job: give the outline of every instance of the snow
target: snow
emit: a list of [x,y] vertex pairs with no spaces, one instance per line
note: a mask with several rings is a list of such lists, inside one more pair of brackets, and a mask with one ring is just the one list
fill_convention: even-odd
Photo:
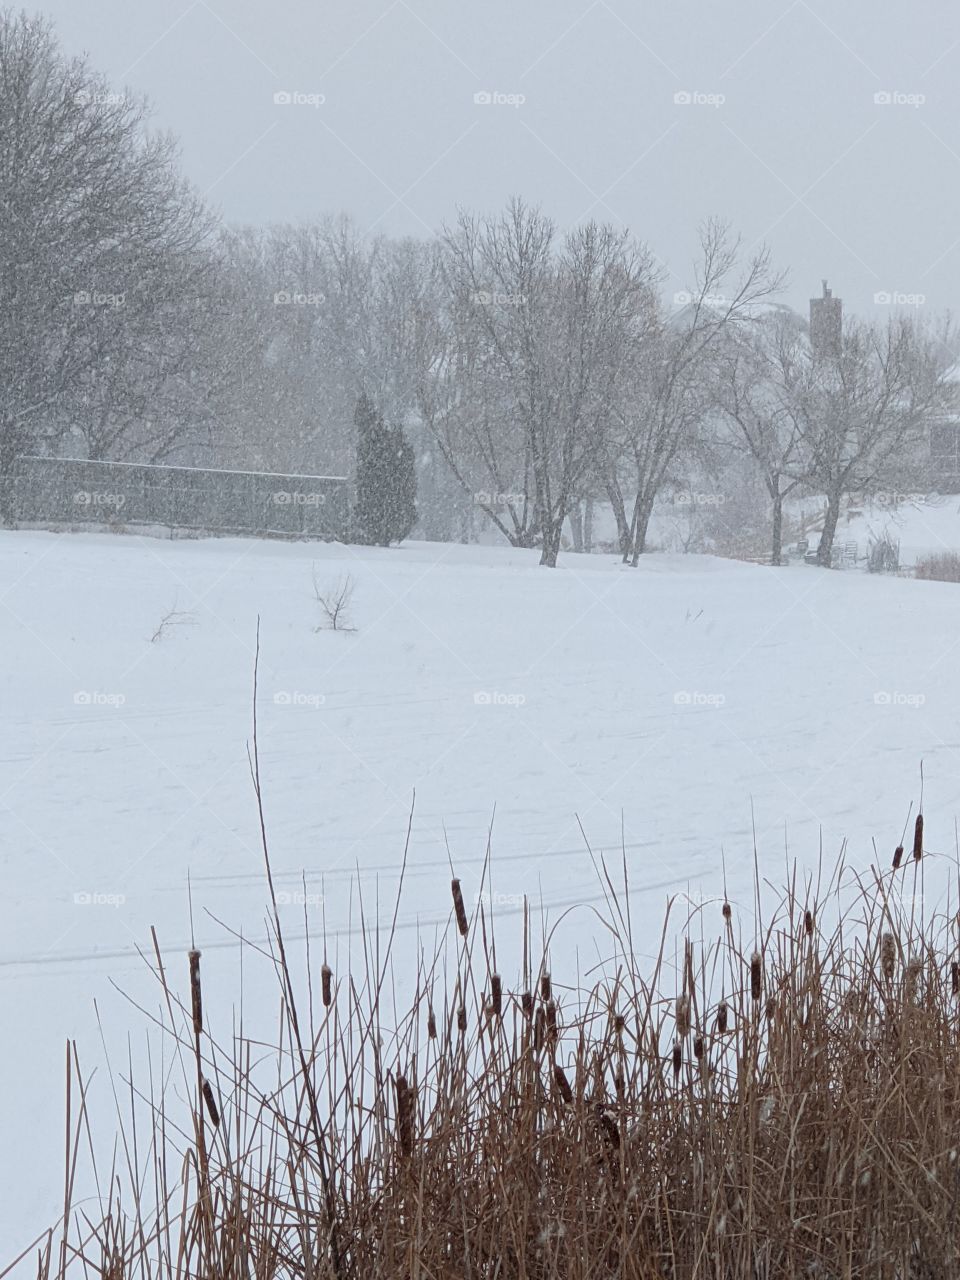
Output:
[[[722,851],[729,896],[751,920],[754,840],[762,874],[778,883],[787,857],[814,869],[821,849],[830,864],[846,838],[852,868],[887,862],[924,778],[931,877],[952,858],[954,819],[960,811],[960,586],[799,567],[773,569],[698,556],[649,556],[633,571],[612,556],[564,554],[556,572],[538,568],[536,551],[419,543],[389,550],[239,540],[176,540],[32,532],[0,533],[3,740],[0,746],[0,849],[4,873],[0,993],[8,1035],[0,1103],[5,1148],[32,1150],[0,1202],[4,1262],[55,1216],[62,1150],[64,1041],[75,1037],[84,1067],[100,1067],[91,1094],[96,1108],[110,1100],[97,1020],[122,1063],[128,1030],[142,1044],[147,1023],[111,983],[153,1008],[158,998],[141,958],[154,924],[172,973],[183,980],[190,937],[186,875],[191,874],[196,941],[204,953],[205,1007],[227,1032],[239,955],[229,928],[263,939],[265,893],[247,756],[257,618],[260,622],[259,745],[272,856],[290,932],[326,933],[338,973],[357,955],[356,883],[363,885],[365,909],[389,920],[414,789],[417,801],[397,945],[413,960],[419,929],[429,946],[450,915],[447,845],[470,906],[476,899],[490,825],[499,946],[516,927],[523,893],[542,903],[548,925],[558,922],[556,972],[572,980],[607,947],[592,909],[603,897],[578,821],[596,852],[627,853],[636,936],[653,949],[668,893],[708,900],[722,892]],[[312,568],[320,583],[353,577],[353,632],[320,631]],[[268,974],[246,987],[246,1002],[274,1008]],[[170,610],[189,615],[150,641]],[[939,508],[939,536],[960,545]]]

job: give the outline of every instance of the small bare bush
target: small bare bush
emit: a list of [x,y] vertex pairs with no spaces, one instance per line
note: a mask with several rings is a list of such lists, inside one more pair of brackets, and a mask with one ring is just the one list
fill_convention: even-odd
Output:
[[314,567],[313,580],[315,597],[322,610],[324,622],[317,630],[330,629],[336,631],[353,631],[357,629],[351,624],[350,611],[355,585],[353,578],[349,575],[342,576],[333,583],[325,586],[320,583]]

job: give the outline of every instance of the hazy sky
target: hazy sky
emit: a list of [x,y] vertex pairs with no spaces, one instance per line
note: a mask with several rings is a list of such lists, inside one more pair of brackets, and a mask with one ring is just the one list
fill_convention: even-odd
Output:
[[[424,235],[452,217],[458,204],[491,211],[519,193],[566,225],[589,215],[627,224],[670,268],[667,290],[687,285],[698,223],[712,213],[730,219],[748,243],[765,240],[792,278],[785,299],[802,307],[825,275],[850,308],[877,316],[875,293],[910,296],[931,310],[960,307],[960,7],[938,0],[908,4],[886,0],[738,0],[734,5],[692,0],[652,5],[621,0],[326,0],[46,0],[40,8],[55,21],[66,50],[87,53],[113,82],[150,96],[157,124],[180,136],[186,173],[232,223],[296,220],[324,211],[349,211],[366,227]],[[280,90],[311,99],[277,106]]]

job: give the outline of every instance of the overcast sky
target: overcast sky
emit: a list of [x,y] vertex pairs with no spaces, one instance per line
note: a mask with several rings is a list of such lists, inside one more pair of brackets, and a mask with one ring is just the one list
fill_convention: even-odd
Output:
[[[68,52],[86,52],[111,81],[151,97],[155,124],[180,136],[185,172],[230,222],[264,223],[308,218],[322,211],[350,211],[362,225],[396,233],[427,234],[452,217],[458,204],[495,211],[514,193],[540,204],[563,226],[591,216],[627,224],[669,267],[668,291],[688,284],[698,222],[712,214],[731,220],[748,244],[763,240],[792,275],[785,299],[803,308],[824,275],[851,309],[877,316],[876,293],[915,299],[927,310],[960,309],[960,7],[943,0],[843,0],[737,0],[733,5],[697,0],[652,4],[626,0],[182,0],[46,0],[41,10],[54,20]],[[303,99],[277,105],[278,91]]]

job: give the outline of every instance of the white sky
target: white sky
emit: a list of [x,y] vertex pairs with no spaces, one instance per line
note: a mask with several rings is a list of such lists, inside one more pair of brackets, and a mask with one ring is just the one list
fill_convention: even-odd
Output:
[[[748,243],[765,240],[792,277],[785,300],[803,308],[824,275],[849,308],[875,316],[875,293],[920,295],[930,311],[960,303],[960,7],[938,0],[894,4],[889,0],[739,0],[734,6],[697,0],[652,4],[626,0],[269,0],[45,0],[41,10],[54,20],[68,52],[86,51],[112,82],[150,96],[158,125],[180,136],[185,172],[231,222],[277,222],[342,210],[391,233],[425,234],[453,216],[457,204],[492,211],[519,193],[566,225],[589,215],[628,224],[671,268],[667,291],[687,285],[698,221],[714,213],[730,219]],[[273,104],[277,90],[325,95],[321,106]],[[526,97],[522,105],[475,105],[474,93],[484,90]],[[719,106],[673,101],[680,91],[724,97]],[[883,92],[920,98],[919,105],[873,100]]]

